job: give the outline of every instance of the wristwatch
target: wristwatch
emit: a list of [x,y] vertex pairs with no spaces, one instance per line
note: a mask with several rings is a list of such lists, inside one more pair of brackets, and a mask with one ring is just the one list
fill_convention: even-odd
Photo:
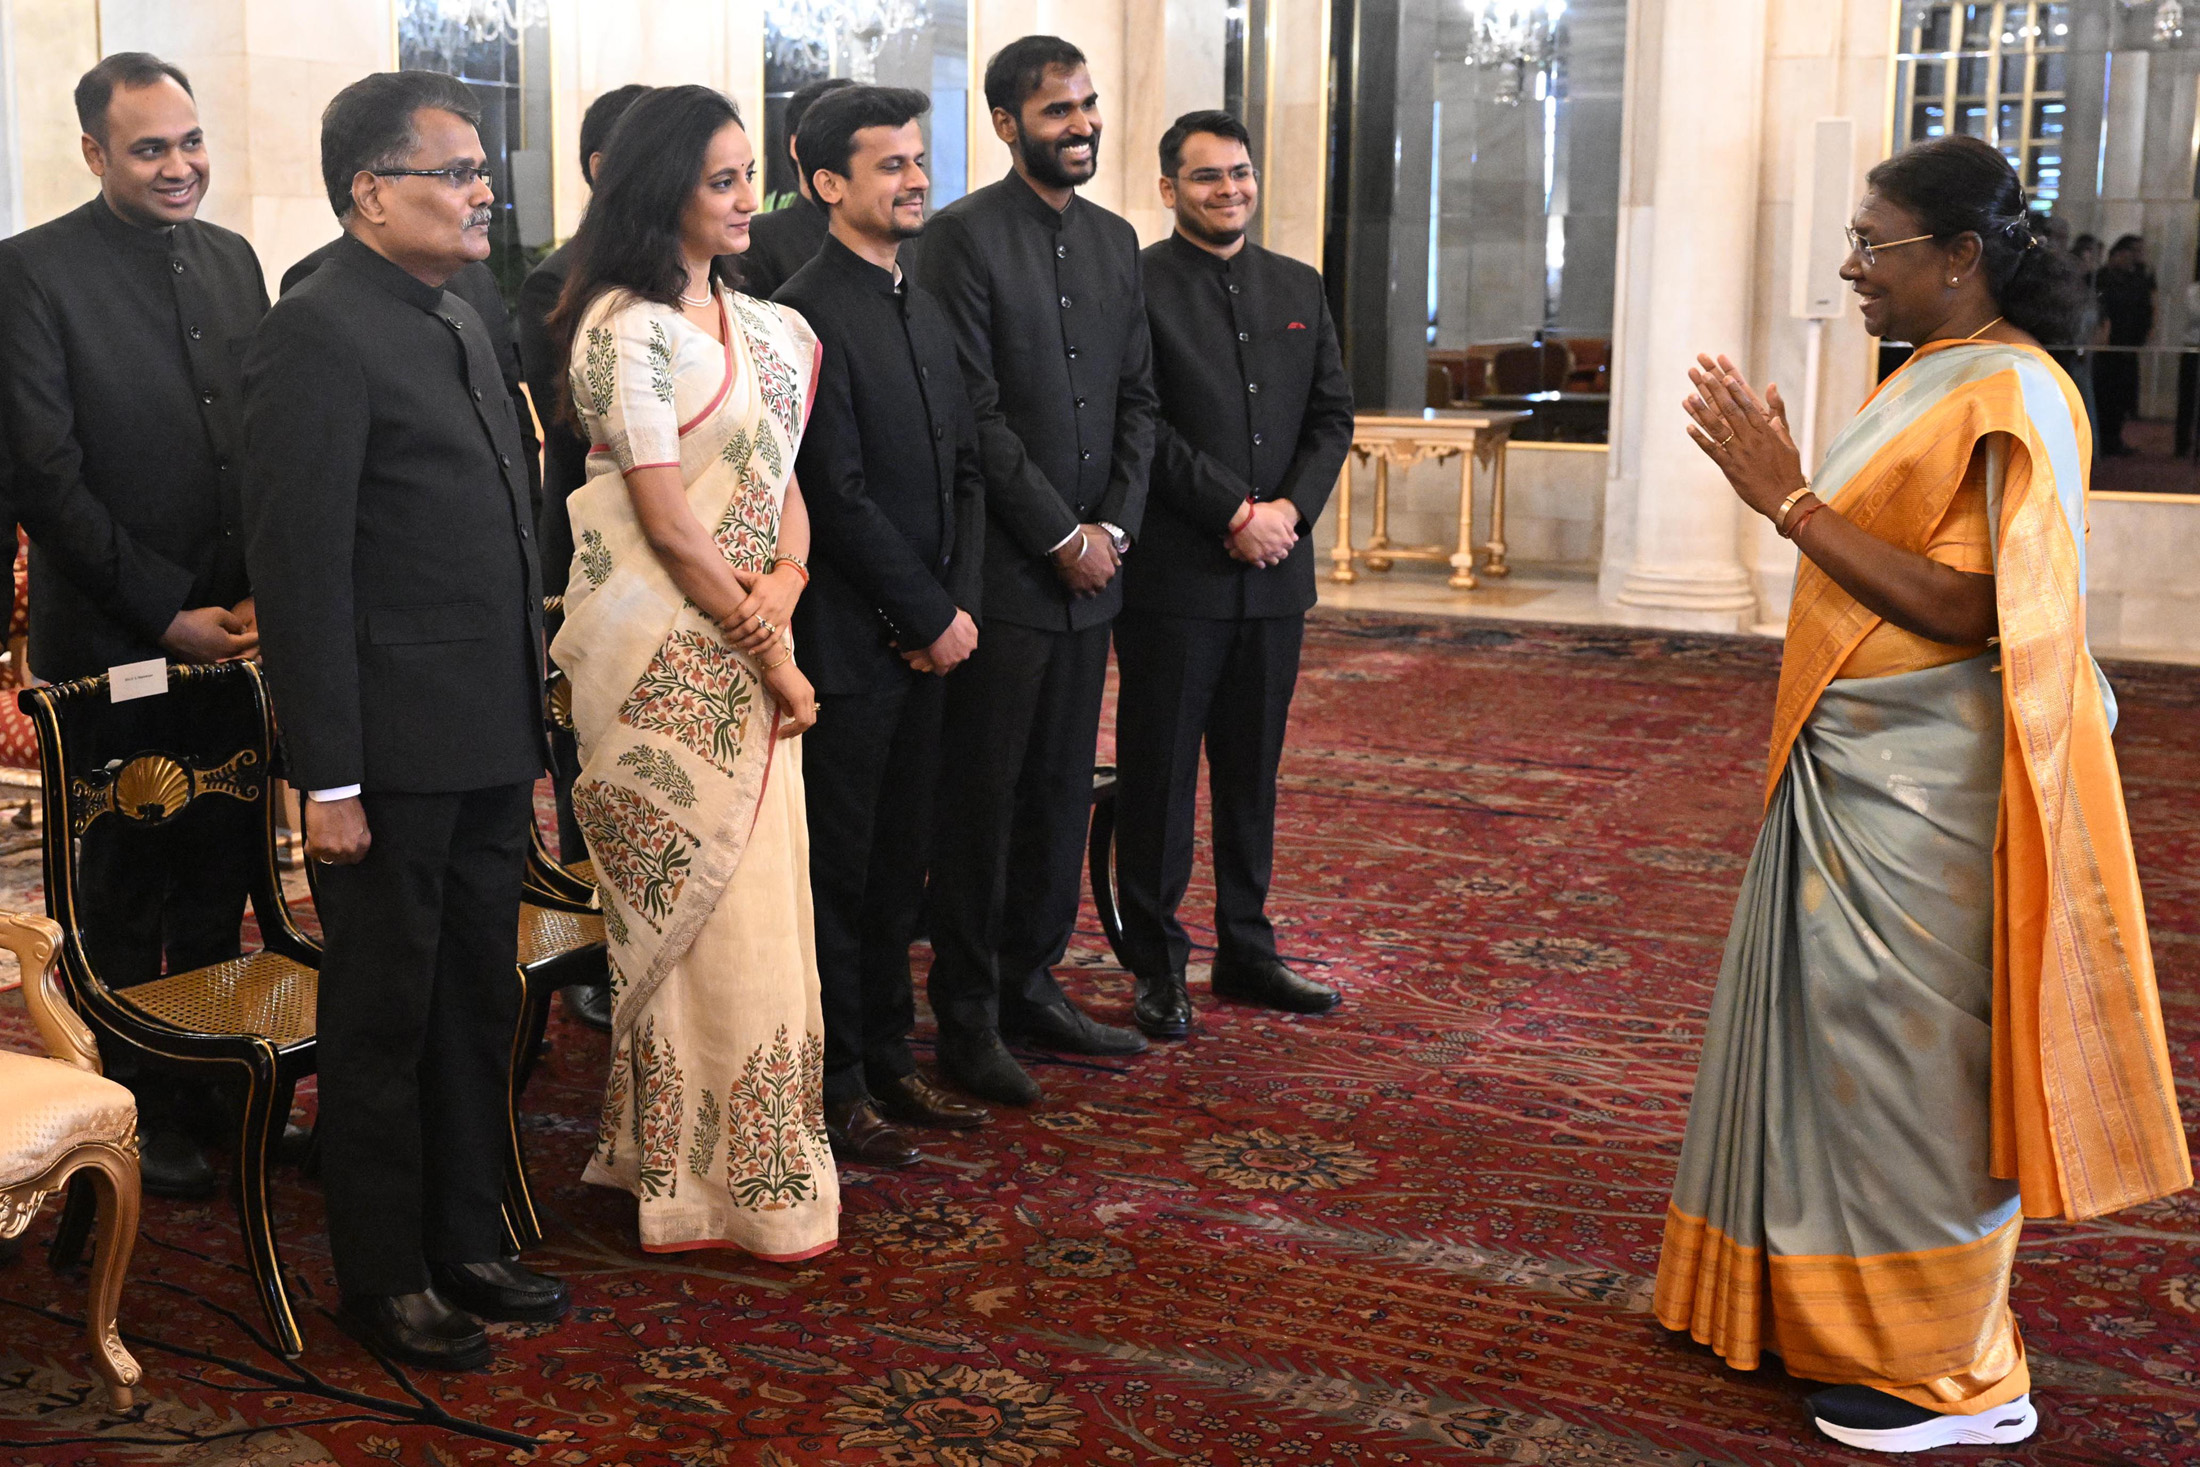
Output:
[[1107,533],[1111,544],[1118,557],[1126,555],[1131,546],[1130,537],[1119,527],[1111,522],[1098,522],[1099,527]]

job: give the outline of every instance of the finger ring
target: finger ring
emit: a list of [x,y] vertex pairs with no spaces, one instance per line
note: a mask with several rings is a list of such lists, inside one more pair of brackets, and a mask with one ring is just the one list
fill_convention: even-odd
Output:
[[1733,439],[1736,435],[1734,432],[1730,431],[1726,438],[1719,441],[1714,447],[1723,450]]
[[776,637],[778,630],[773,623],[759,616],[759,624],[770,633]]

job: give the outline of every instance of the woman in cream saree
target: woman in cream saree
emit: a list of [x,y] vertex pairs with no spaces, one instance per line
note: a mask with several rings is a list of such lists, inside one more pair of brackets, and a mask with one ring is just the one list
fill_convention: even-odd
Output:
[[2083,639],[2084,497],[2090,446],[2077,393],[2037,343],[2076,300],[2068,262],[2033,241],[2017,178],[1997,152],[1974,138],[1924,143],[1874,170],[1845,265],[1873,333],[1920,344],[1829,449],[1815,485],[1805,485],[1775,389],[1760,401],[1722,359],[1692,373],[1691,434],[1750,503],[1802,549],[1775,718],[1766,815],[1730,933],[1666,1227],[1656,1314],[1746,1370],[1775,1352],[1791,1374],[1835,1387],[1811,1397],[1817,1426],[1847,1445],[1891,1451],[2022,1440],[2038,1422],[2008,1287],[2022,1217],[2087,1217],[2180,1189],[2192,1177],[2175,1100],[2110,732],[2115,705]]
[[[584,1178],[637,1196],[642,1246],[654,1252],[728,1245],[783,1262],[823,1252],[837,1237],[838,1191],[823,1121],[821,1016],[812,936],[800,746],[786,737],[815,718],[784,632],[808,537],[791,473],[807,410],[818,345],[799,315],[733,291],[713,259],[745,246],[752,157],[730,102],[702,87],[662,88],[637,101],[612,137],[559,318],[568,336],[570,406],[593,443],[587,482],[569,501],[577,557],[553,657],[569,678],[582,765],[572,798],[601,890],[612,966],[613,1048],[598,1143]],[[626,258],[673,211],[686,270],[665,303],[632,282],[650,263]]]

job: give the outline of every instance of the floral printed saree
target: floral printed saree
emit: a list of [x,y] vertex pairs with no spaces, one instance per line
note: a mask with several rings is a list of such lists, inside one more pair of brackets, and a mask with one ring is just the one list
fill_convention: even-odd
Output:
[[768,571],[813,382],[818,344],[798,313],[728,291],[719,294],[723,344],[668,308],[615,291],[593,302],[576,332],[570,382],[576,413],[594,441],[586,483],[568,500],[577,558],[552,656],[570,679],[582,767],[572,796],[602,896],[610,957],[615,1034],[598,1141],[584,1178],[637,1196],[643,1247],[655,1251],[731,1245],[774,1260],[801,1259],[830,1247],[837,1237],[838,1191],[822,1113],[822,1028],[807,876],[808,850],[798,742],[775,740],[777,712],[759,671],[675,585],[644,538],[622,475],[638,467],[678,467],[693,511],[736,568]]

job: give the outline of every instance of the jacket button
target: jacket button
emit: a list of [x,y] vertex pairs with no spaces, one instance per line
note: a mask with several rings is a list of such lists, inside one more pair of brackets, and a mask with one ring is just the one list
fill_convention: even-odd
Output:
[[217,472],[226,472],[229,468],[229,461],[225,458],[217,459]]
[[1237,340],[1242,343],[1250,342],[1250,335],[1246,332],[1241,331],[1237,333]]
[[920,366],[919,373],[921,380],[928,380],[929,370],[927,366]]
[[501,467],[509,469],[511,462],[509,456],[500,453],[498,457],[498,461]]
[[1073,305],[1070,296],[1064,295],[1059,298],[1061,307],[1067,309]]
[[1241,294],[1240,287],[1234,282],[1228,284],[1226,288],[1228,292],[1233,295]]
[[1247,391],[1252,394],[1256,394],[1260,391],[1258,382],[1247,383]]
[[1263,439],[1262,434],[1256,433],[1252,436],[1252,444],[1257,447],[1262,445]]
[[454,331],[463,331],[463,322],[459,318],[453,317],[444,317]]
[[1079,354],[1078,348],[1072,346],[1067,349],[1067,356],[1071,359],[1077,358]]
[[201,328],[195,324],[187,328],[187,334],[190,339],[196,341],[202,339],[203,334]]
[[483,401],[483,394],[481,390],[475,389],[472,393],[473,400],[478,403]]
[[1057,244],[1054,252],[1057,258],[1066,258],[1068,252],[1065,245]]
[[181,259],[173,259],[170,261],[172,270],[176,274],[180,275],[186,272],[186,265]]
[[201,392],[200,397],[203,404],[210,404],[216,399],[216,394],[213,390],[209,389]]
[[933,424],[933,435],[936,441],[944,439],[944,429],[942,425],[938,424]]
[[1080,461],[1089,461],[1092,457],[1092,452],[1089,450],[1080,450]]
[[1075,398],[1074,403],[1075,408],[1082,409],[1086,406],[1086,399],[1082,396]]

